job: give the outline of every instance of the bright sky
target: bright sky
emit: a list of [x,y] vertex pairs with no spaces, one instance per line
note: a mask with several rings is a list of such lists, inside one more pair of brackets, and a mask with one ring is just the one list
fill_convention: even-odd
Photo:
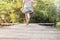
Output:
[[60,5],[60,0],[55,0],[55,5],[58,6]]
[[58,13],[60,9],[59,10],[60,6],[60,0],[55,0],[55,4],[57,8],[56,7],[57,11]]

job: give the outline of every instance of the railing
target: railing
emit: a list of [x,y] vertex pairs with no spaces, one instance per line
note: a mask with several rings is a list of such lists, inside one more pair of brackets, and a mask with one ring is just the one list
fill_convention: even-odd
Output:
[[[0,23],[0,25],[11,25],[22,24],[26,24],[24,23]],[[55,25],[55,23],[29,23],[31,24],[35,24],[46,25]]]

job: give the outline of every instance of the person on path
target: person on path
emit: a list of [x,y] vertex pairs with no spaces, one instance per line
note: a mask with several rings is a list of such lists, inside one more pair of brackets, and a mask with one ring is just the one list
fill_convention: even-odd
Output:
[[26,24],[29,24],[30,18],[31,15],[29,15],[33,13],[33,0],[23,0],[22,11],[23,14],[24,12],[25,16]]

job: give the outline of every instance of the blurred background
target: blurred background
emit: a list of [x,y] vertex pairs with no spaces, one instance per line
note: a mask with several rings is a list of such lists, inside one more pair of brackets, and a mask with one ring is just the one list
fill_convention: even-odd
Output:
[[[34,0],[34,6],[33,4],[34,8],[34,13],[31,17],[30,23],[55,23],[55,25],[60,25],[59,22],[60,24],[60,1],[58,0]],[[0,23],[24,23],[25,21],[24,15],[21,11],[22,4],[22,0],[0,0]]]

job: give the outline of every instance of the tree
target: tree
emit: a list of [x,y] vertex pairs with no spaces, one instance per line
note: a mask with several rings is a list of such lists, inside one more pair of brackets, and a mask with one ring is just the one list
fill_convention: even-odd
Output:
[[[56,19],[55,15],[56,17],[56,13],[54,12],[56,12],[55,7],[53,0],[48,0],[50,1],[46,0],[36,0],[37,3],[34,9],[35,9],[35,12],[33,13],[35,13],[33,17],[33,21],[35,19],[34,23],[35,22],[50,22],[54,23]],[[52,19],[52,17],[53,17],[53,18]],[[32,20],[32,19],[31,18],[31,20]]]

